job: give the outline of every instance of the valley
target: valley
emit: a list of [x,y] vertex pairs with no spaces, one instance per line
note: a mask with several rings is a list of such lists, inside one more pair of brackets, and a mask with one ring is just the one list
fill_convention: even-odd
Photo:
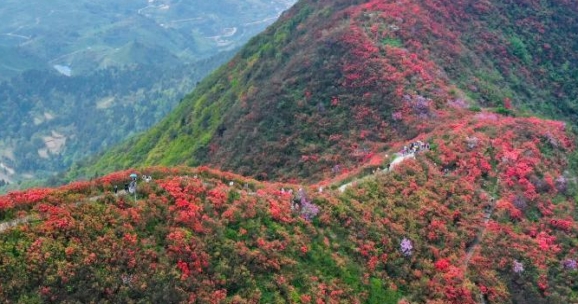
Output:
[[[216,51],[223,51],[238,47],[249,38],[257,33],[274,20],[295,1],[279,0],[267,2],[253,1],[250,6],[242,2],[219,1],[212,5],[205,4],[201,1],[185,2],[181,1],[137,1],[120,4],[116,1],[82,1],[74,2],[58,1],[50,4],[13,1],[9,0],[0,11],[0,20],[7,20],[0,27],[0,45],[22,56],[32,57],[40,63],[33,68],[40,69],[55,65],[69,66],[77,75],[112,66],[121,66],[133,63],[139,63],[138,58],[119,57],[118,51],[135,39],[150,47],[154,45],[159,46],[170,56],[174,56],[183,62],[192,62],[207,58]],[[22,71],[29,68],[30,62],[15,61],[3,68],[12,72],[0,70],[0,75],[10,75],[15,71]],[[227,36],[227,43],[217,42],[212,38],[230,28],[238,28],[238,34]],[[231,14],[218,9],[219,5],[228,6]]]
[[[73,164],[151,126],[173,109],[180,99],[193,89],[201,79],[227,60],[242,44],[269,24],[294,2],[285,0],[261,1],[218,1],[210,4],[203,1],[142,1],[126,2],[110,1],[42,2],[24,2],[9,0],[0,9],[0,54],[2,59],[0,63],[0,127],[4,130],[0,136],[0,160],[14,170],[2,178],[13,185],[8,188],[1,186],[0,191],[39,184],[49,179],[58,180],[55,176]],[[58,148],[52,147],[45,141],[54,132],[60,133]],[[87,120],[86,113],[94,114]]]

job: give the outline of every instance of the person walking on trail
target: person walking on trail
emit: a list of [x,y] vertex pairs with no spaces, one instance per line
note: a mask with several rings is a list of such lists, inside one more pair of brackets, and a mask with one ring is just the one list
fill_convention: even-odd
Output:
[[118,186],[116,185],[114,185],[114,193],[117,194],[118,192]]
[[135,180],[131,181],[131,182],[129,186],[128,191],[130,194],[134,194],[136,191],[136,180]]

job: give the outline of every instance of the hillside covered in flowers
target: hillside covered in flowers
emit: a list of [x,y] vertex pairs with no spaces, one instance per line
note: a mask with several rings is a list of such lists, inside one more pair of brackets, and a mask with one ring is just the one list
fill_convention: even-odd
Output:
[[575,1],[495,0],[302,0],[281,16],[277,22],[252,40],[229,62],[203,81],[168,117],[149,131],[104,154],[93,162],[80,164],[75,175],[88,177],[129,167],[159,165],[206,165],[263,180],[320,179],[331,177],[333,167],[354,168],[371,156],[400,141],[408,141],[437,124],[437,116],[455,106],[473,109],[488,108],[503,114],[535,115],[565,121],[574,128],[578,127],[578,17],[578,6]]
[[[388,166],[408,142],[400,142],[384,153],[375,155],[356,171],[334,173],[333,177],[314,184],[264,182],[203,167],[148,168],[136,172],[151,179],[138,179],[136,197],[121,190],[133,171],[118,172],[91,181],[75,182],[57,189],[36,189],[0,196],[0,297],[6,302],[61,302],[250,303],[568,303],[578,302],[578,225],[575,140],[564,123],[533,118],[515,118],[484,111],[472,112],[456,108],[446,122],[415,138],[430,148],[412,154],[388,170]],[[115,184],[121,189],[114,194]]]
[[[94,303],[441,303],[578,303],[578,153],[576,149],[578,58],[578,7],[569,0],[532,1],[475,0],[301,0],[262,34],[251,40],[234,59],[206,79],[158,126],[95,159],[78,165],[70,177],[94,177],[89,181],[77,181],[55,189],[34,189],[0,196],[0,299],[10,303]],[[135,193],[125,193],[128,186],[132,172],[138,177]]]

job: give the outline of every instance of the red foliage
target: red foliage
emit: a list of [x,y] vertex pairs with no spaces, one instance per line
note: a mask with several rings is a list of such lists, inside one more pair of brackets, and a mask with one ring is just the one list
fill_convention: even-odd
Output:
[[561,230],[566,232],[570,232],[574,226],[574,222],[571,220],[564,220],[560,219],[556,220],[554,219],[550,221],[550,223],[553,227]]
[[508,109],[509,110],[513,109],[512,108],[511,100],[510,98],[506,98],[503,100],[504,104],[504,108]]
[[26,191],[19,191],[11,192],[4,196],[0,196],[0,211],[8,210],[13,209],[19,210],[26,209],[42,201],[47,199],[47,197],[53,193],[55,189],[43,188],[39,188],[35,189],[30,189]]
[[191,272],[188,266],[188,264],[182,261],[178,261],[177,264],[177,266],[182,273],[181,278],[181,280],[185,280],[190,276]]
[[285,223],[290,223],[294,221],[288,212],[291,208],[288,200],[281,201],[277,201],[277,200],[272,199],[270,200],[269,201],[269,205],[270,209],[269,210],[272,218],[280,222]]

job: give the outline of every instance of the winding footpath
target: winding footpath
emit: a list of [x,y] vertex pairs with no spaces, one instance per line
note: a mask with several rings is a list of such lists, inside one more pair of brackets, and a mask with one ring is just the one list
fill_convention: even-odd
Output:
[[[471,259],[483,240],[490,220],[496,207],[496,199],[492,196],[489,203],[484,210],[480,227],[478,232],[473,242],[467,247],[464,261],[462,266],[464,273],[466,273]],[[41,220],[41,218],[37,215],[27,215],[27,216],[12,220],[0,222],[0,234],[16,226],[34,221]],[[415,153],[409,153],[396,158],[390,163],[389,168],[385,168],[375,173],[387,173],[407,159],[415,159]],[[355,179],[338,187],[339,192],[343,193],[347,188],[369,178],[374,175],[366,175]],[[106,196],[102,193],[101,195],[93,196],[78,202],[74,203],[74,206],[79,206],[85,204],[95,202]],[[486,304],[486,301],[483,294],[479,293],[479,303]],[[123,190],[119,190],[116,196],[127,195],[126,191]],[[254,195],[257,193],[251,192],[246,192],[250,195]],[[230,186],[233,186],[232,181]]]
[[[415,154],[413,153],[408,153],[410,154],[403,155],[394,159],[390,164],[389,167],[382,170],[379,172],[388,172],[396,166],[403,162],[404,161],[411,158],[415,158]],[[370,175],[362,177],[353,180],[345,184],[341,185],[338,189],[342,194],[345,190],[345,189],[370,177]]]
[[488,223],[493,213],[496,204],[494,199],[492,198],[488,209],[484,211],[483,224],[474,241],[469,247],[467,251],[466,257],[464,261],[464,271],[467,271],[469,264],[470,260],[481,242],[482,241],[486,231]]
[[[9,229],[19,225],[28,223],[35,220],[39,220],[39,217],[36,215],[27,215],[27,216],[12,220],[0,222],[0,233],[3,233]],[[392,161],[389,168],[386,168],[380,171],[382,172],[387,172],[407,159],[415,158],[415,154],[411,153],[406,155],[401,156]],[[346,188],[358,183],[363,180],[368,178],[372,175],[367,175],[369,176],[360,177],[348,183],[342,185],[337,189],[341,192],[344,192]],[[95,202],[99,199],[104,197],[106,195],[102,194],[100,195],[94,196],[79,202],[74,203],[75,206],[79,206],[83,204]],[[116,195],[124,195],[127,193],[123,190],[119,190]]]
[[[472,244],[468,248],[466,253],[466,257],[464,261],[463,269],[465,274],[466,273],[471,259],[474,254],[479,246],[484,237],[487,227],[487,225],[493,213],[496,206],[495,200],[492,196],[489,207],[484,212],[483,226],[482,226]],[[482,304],[487,304],[483,294],[479,292],[479,302]]]

